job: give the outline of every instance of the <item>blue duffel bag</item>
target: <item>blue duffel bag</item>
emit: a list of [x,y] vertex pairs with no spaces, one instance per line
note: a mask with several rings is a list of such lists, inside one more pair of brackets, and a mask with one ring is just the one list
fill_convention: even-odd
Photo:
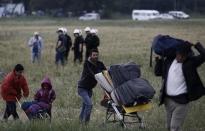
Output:
[[168,35],[157,35],[154,39],[152,43],[152,48],[154,52],[158,55],[166,57],[169,56],[174,56],[176,53],[176,49],[180,44],[184,44],[186,41],[179,39],[171,37]]
[[175,38],[168,35],[160,35],[162,34],[155,36],[151,46],[150,61],[150,66],[152,66],[152,53],[154,50],[154,53],[163,57],[174,57],[176,54],[176,50],[179,45],[184,44],[190,43],[190,42],[182,40],[182,39]]

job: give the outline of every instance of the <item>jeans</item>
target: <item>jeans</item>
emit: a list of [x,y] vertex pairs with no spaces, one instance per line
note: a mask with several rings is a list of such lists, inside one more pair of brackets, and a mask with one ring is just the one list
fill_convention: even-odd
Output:
[[7,120],[11,114],[12,116],[13,114],[13,118],[16,119],[14,120],[19,119],[19,117],[16,111],[16,102],[12,101],[8,102],[10,101],[6,102],[6,109],[4,114],[3,119]]
[[81,110],[79,118],[81,122],[89,122],[92,109],[92,99],[91,101],[92,94],[92,90],[87,90],[82,88],[78,88],[78,93],[82,100],[83,101],[82,104]]
[[80,64],[81,62],[82,64],[83,52],[75,51],[74,49],[74,62],[75,64],[76,60],[79,60]]
[[32,52],[31,56],[32,54],[31,59],[33,64],[34,63],[36,59],[38,62],[39,63],[41,59],[41,53],[39,52],[40,53],[36,53]]
[[58,63],[61,62],[61,65],[64,65],[64,52],[58,52],[57,50],[55,60],[56,65],[60,64]]
[[69,55],[70,49],[69,49],[65,51],[64,56],[64,60],[67,61],[68,61],[68,57]]

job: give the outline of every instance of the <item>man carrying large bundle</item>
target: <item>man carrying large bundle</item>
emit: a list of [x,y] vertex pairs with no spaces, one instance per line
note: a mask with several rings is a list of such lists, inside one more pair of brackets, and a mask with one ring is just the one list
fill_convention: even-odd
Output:
[[87,61],[86,59],[85,61],[81,78],[78,83],[78,93],[79,95],[82,99],[82,105],[81,112],[79,117],[81,122],[85,124],[86,124],[89,122],[92,108],[92,99],[91,101],[92,93],[92,89],[96,86],[97,82],[95,79],[95,74],[96,74],[103,71],[104,70],[106,70],[106,68],[102,62],[98,61],[98,54],[99,56],[98,50],[93,49],[93,50],[90,51],[90,55]]
[[[203,46],[199,43],[198,43],[194,45],[188,42],[184,42],[176,47],[176,53],[174,57],[171,55],[168,56],[163,59],[156,59],[155,74],[158,76],[162,76],[163,80],[163,85],[161,90],[160,105],[165,103],[165,107],[167,115],[167,127],[169,131],[180,131],[188,111],[189,107],[189,102],[193,101],[198,99],[205,94],[205,89],[199,76],[197,69],[201,64],[205,62],[205,50]],[[192,51],[191,50],[191,46],[194,46],[200,54],[196,56],[194,56]]]

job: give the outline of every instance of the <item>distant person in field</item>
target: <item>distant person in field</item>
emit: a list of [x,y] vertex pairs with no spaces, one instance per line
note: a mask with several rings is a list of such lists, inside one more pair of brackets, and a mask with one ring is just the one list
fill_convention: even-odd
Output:
[[3,118],[3,119],[7,120],[11,114],[15,120],[18,119],[19,119],[19,117],[16,110],[16,103],[17,99],[20,100],[23,94],[24,97],[28,97],[29,93],[29,90],[26,79],[25,78],[23,75],[24,68],[21,64],[17,64],[14,68],[14,70],[7,75],[6,76],[3,81],[1,85],[1,94],[3,98],[6,103],[6,107],[5,112]]
[[43,111],[40,113],[47,113],[50,117],[51,115],[51,110],[53,101],[56,99],[56,95],[51,83],[50,79],[47,77],[46,77],[42,80],[41,85],[41,86],[39,90],[37,90],[36,94],[34,96],[34,101],[30,102],[24,102],[22,105],[22,109],[24,110],[27,115],[29,119],[33,119],[38,117],[38,114],[36,114],[40,111]]
[[83,59],[83,53],[84,49],[83,51],[84,47],[84,43],[85,39],[84,39],[82,30],[80,29],[79,28],[80,33],[79,33],[81,41],[82,41],[82,61]]
[[66,49],[64,56],[65,61],[68,61],[68,57],[69,55],[70,49],[72,46],[72,40],[70,36],[68,35],[67,30],[68,29],[64,28],[65,41],[65,45]]
[[37,59],[38,63],[39,63],[41,59],[42,50],[43,46],[43,40],[41,36],[40,36],[38,32],[34,32],[34,36],[32,36],[29,40],[28,44],[31,50],[31,60],[33,64]]
[[79,35],[81,39],[81,40],[83,43],[84,45],[84,40],[83,33],[81,29],[79,29]]
[[164,103],[166,111],[167,117],[167,127],[169,131],[180,131],[183,129],[181,129],[189,108],[189,104],[191,101],[198,100],[201,96],[205,95],[205,89],[204,87],[197,71],[197,68],[205,62],[205,48],[199,43],[198,43],[194,45],[195,49],[201,54],[194,56],[192,51],[191,50],[191,46],[193,46],[193,44],[186,42],[186,43],[179,46],[178,45],[177,51],[175,57],[171,58],[166,58],[165,60],[157,58],[156,61],[155,72],[157,76],[162,76],[164,82],[161,90],[160,105]]
[[86,61],[88,59],[90,50],[92,49],[91,42],[92,44],[92,36],[90,31],[91,31],[90,27],[86,27],[84,30],[86,35],[85,38],[84,43],[86,48],[85,59]]
[[81,63],[82,63],[83,55],[83,45],[84,41],[82,35],[80,35],[80,30],[79,29],[75,29],[73,33],[75,38],[74,41],[73,47],[74,55],[74,62],[75,64],[77,60]]
[[57,31],[58,35],[58,39],[56,45],[56,53],[55,62],[57,66],[58,66],[60,62],[63,67],[65,63],[65,59],[64,55],[66,51],[66,45],[65,47],[66,43],[66,39],[64,33],[63,34],[64,29],[63,28],[59,28]]
[[97,29],[91,29],[92,40],[91,41],[91,49],[97,49],[98,51],[98,47],[100,46],[100,40],[97,34],[98,33]]
[[92,94],[93,94],[92,89],[96,86],[97,82],[95,79],[94,75],[98,73],[104,71],[102,70],[106,70],[106,68],[104,64],[98,60],[98,56],[99,56],[98,50],[94,49],[90,51],[89,59],[85,60],[82,73],[81,76],[81,78],[78,83],[78,93],[82,100],[82,105],[80,114],[79,118],[82,123],[86,124],[89,122],[92,109],[93,104],[92,103],[92,98],[91,100]]

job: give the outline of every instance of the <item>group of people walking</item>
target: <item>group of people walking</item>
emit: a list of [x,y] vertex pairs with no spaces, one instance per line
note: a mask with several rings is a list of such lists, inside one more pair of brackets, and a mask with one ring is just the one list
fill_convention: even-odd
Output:
[[[73,33],[74,37],[74,41],[72,41],[71,36],[69,36],[66,28],[63,27],[59,28],[58,28],[57,32],[58,36],[55,48],[56,53],[55,60],[56,65],[60,65],[59,64],[63,65],[68,61],[68,57],[71,49],[74,53],[74,57],[73,61],[75,64],[78,60],[79,63],[82,63],[83,59],[83,52],[84,46],[86,50],[85,55],[85,60],[87,60],[88,59],[90,50],[95,49],[99,50],[98,49],[99,44],[100,46],[100,40],[97,34],[97,29],[92,29],[89,27],[87,27],[84,29],[85,33],[85,38],[83,37],[82,32],[80,29],[74,29]],[[31,50],[31,60],[33,64],[36,61],[40,62],[43,46],[43,40],[41,36],[40,36],[38,32],[34,32],[34,36],[31,37],[28,43],[29,46]]]
[[[176,52],[172,57],[161,58],[157,57],[156,61],[155,72],[156,76],[161,76],[163,81],[161,91],[160,104],[164,104],[165,106],[167,117],[167,129],[170,131],[180,131],[181,129],[189,108],[188,104],[192,101],[197,100],[202,96],[205,95],[205,89],[197,71],[197,68],[205,62],[205,48],[199,43],[193,44],[187,43],[181,45],[177,47]],[[79,117],[81,123],[87,124],[89,121],[93,106],[91,97],[93,93],[92,89],[96,86],[97,82],[94,75],[106,69],[105,65],[100,61],[98,59],[99,54],[98,47],[100,43],[99,39],[96,34],[96,32],[92,32],[92,30],[88,27],[85,28],[86,36],[84,40],[81,33],[80,29],[75,29],[73,33],[75,38],[73,46],[70,36],[67,35],[67,31],[63,28],[59,28],[57,32],[59,36],[56,46],[56,65],[59,61],[63,65],[69,54],[70,49],[74,49],[74,62],[78,61],[82,62],[83,45],[85,44],[86,50],[86,54],[82,72],[80,80],[78,82],[78,93],[82,100],[82,105]],[[6,102],[6,109],[4,115],[4,119],[8,119],[9,115],[13,115],[14,119],[18,119],[18,115],[16,111],[16,101],[20,100],[23,90],[23,96],[26,97],[29,95],[29,89],[26,80],[22,74],[24,69],[21,64],[17,64],[12,72],[7,75],[4,79],[1,85],[1,94],[3,98]],[[46,77],[41,83],[40,89],[34,96],[34,101],[29,103],[25,103],[23,108],[30,118],[32,115],[32,113],[41,108],[51,109],[52,102],[54,101],[56,97],[55,92],[52,86],[50,79]],[[42,38],[37,35],[40,35],[36,32],[31,40],[29,45],[33,47],[32,52],[32,63],[35,59],[40,60],[39,53],[35,52],[40,51],[43,46]],[[193,46],[199,53],[199,55],[193,55],[191,49]],[[39,44],[37,49],[35,49],[34,44]]]
[[[98,60],[99,53],[97,49],[91,49],[87,60],[85,60],[81,77],[78,83],[78,93],[79,95],[82,99],[82,107],[80,115],[80,121],[83,123],[87,123],[90,119],[90,117],[92,109],[92,99],[91,101],[92,93],[92,89],[97,85],[97,81],[95,79],[94,75],[105,70],[106,70],[106,68],[104,64]],[[1,85],[1,95],[4,100],[6,103],[6,107],[3,119],[7,120],[8,119],[10,115],[12,115],[14,119],[19,119],[18,112],[17,114],[16,107],[16,103],[20,100],[22,96],[26,98],[27,97],[29,96],[29,90],[26,78],[23,74],[24,68],[22,64],[18,64],[14,67],[13,71],[6,75]],[[49,77],[46,76],[42,81],[40,84],[40,89],[36,91],[35,95],[34,96],[34,100],[32,101],[22,103],[21,107],[25,112],[29,119],[31,119],[35,118],[38,112],[42,110],[49,114],[51,118],[51,110],[53,101],[56,99],[56,94],[49,78]]]

